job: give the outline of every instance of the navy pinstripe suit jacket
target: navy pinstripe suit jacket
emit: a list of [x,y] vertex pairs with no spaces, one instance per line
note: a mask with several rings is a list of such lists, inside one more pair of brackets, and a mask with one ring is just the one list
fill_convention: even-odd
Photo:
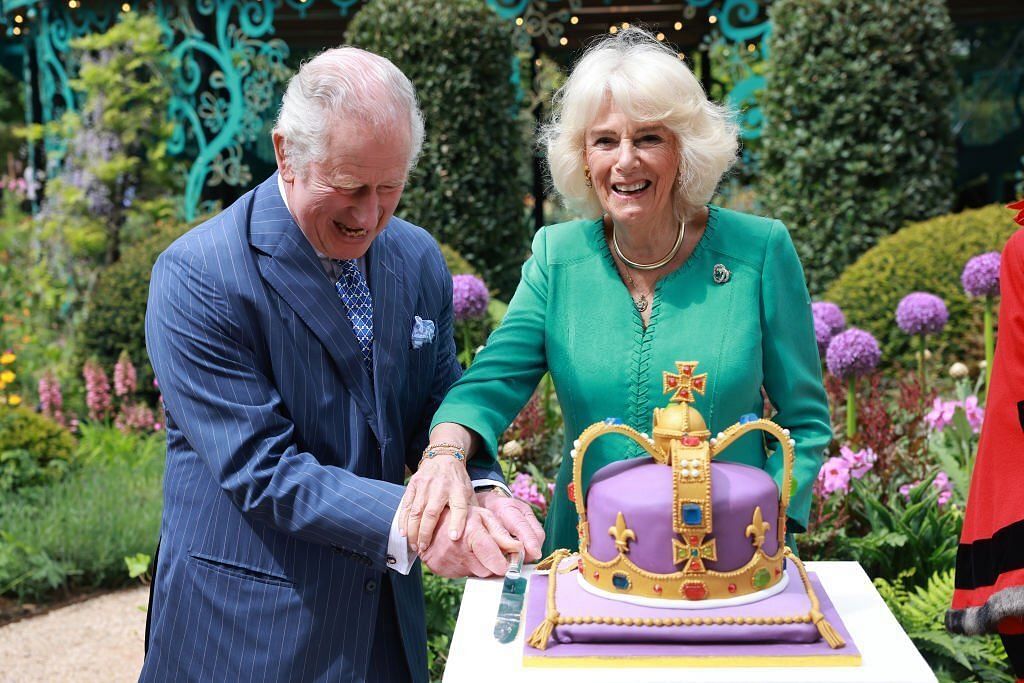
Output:
[[[362,362],[357,342],[336,290],[281,199],[275,174],[220,214],[186,234],[161,255],[153,270],[146,322],[147,346],[167,408],[167,454],[161,546],[154,587],[150,646],[141,676],[142,681],[359,681],[366,678],[382,580],[391,580],[407,662],[415,680],[426,680],[425,621],[418,563],[408,577],[386,569],[389,529],[403,491],[404,467],[416,468],[433,412],[459,373],[452,331],[452,282],[436,242],[425,231],[395,217],[374,241],[366,258],[374,304],[374,369],[372,381]],[[413,350],[410,339],[415,315],[437,322],[434,342]],[[500,474],[477,470],[472,476],[500,478]]]

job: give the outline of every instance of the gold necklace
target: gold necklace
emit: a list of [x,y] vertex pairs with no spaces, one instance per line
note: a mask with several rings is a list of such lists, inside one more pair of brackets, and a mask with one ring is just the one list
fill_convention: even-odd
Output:
[[612,226],[612,243],[615,253],[627,267],[631,267],[638,270],[655,270],[662,267],[671,261],[676,255],[682,245],[685,232],[685,221],[681,221],[680,226],[675,243],[669,251],[664,257],[653,263],[645,264],[629,260],[623,254],[618,244],[613,222]]

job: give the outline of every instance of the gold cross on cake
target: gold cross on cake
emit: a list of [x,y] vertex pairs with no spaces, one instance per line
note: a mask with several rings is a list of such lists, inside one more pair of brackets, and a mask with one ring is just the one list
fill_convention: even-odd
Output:
[[691,403],[695,401],[694,392],[704,395],[706,387],[707,373],[694,374],[696,367],[698,363],[694,361],[684,362],[677,361],[675,364],[678,372],[674,374],[663,370],[663,394],[671,391],[675,392],[669,401],[680,403]]

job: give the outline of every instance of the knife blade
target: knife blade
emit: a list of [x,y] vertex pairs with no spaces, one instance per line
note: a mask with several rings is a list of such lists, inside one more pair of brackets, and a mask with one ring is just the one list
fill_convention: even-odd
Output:
[[521,576],[521,571],[524,560],[524,554],[521,550],[511,560],[505,575],[493,635],[501,643],[508,643],[514,640],[518,632],[527,584],[527,580]]

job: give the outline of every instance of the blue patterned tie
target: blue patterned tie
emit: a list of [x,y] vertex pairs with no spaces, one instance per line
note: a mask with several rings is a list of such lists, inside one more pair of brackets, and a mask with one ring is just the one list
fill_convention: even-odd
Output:
[[337,291],[346,307],[348,317],[352,325],[355,336],[361,348],[364,363],[372,376],[373,311],[372,301],[366,280],[354,259],[338,261],[342,267],[342,273],[336,284]]

